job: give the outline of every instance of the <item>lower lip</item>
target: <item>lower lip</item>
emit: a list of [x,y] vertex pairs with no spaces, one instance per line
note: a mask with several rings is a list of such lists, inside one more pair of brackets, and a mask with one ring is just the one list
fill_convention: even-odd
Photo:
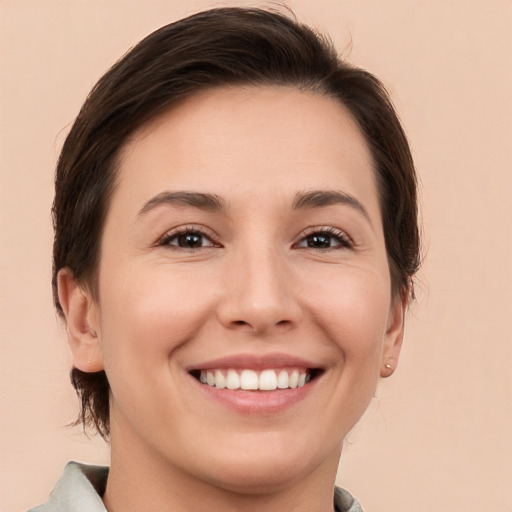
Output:
[[276,414],[282,412],[303,400],[307,397],[314,387],[319,377],[308,382],[304,386],[292,389],[279,389],[272,391],[253,391],[221,389],[203,384],[193,377],[191,377],[199,388],[201,392],[205,393],[207,397],[239,413],[258,416]]

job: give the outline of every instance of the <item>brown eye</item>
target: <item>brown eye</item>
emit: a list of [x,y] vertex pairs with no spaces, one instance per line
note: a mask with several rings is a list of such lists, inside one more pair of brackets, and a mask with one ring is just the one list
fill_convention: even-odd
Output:
[[185,232],[175,233],[165,237],[160,244],[178,248],[191,249],[197,249],[207,247],[212,247],[215,245],[209,237],[202,233],[197,231],[187,231]]
[[352,244],[348,236],[343,232],[333,228],[329,228],[312,232],[300,240],[296,247],[303,248],[309,248],[322,250],[331,249],[351,248]]
[[203,244],[203,235],[194,233],[186,234],[181,235],[176,238],[176,244],[180,247],[188,248],[192,248],[201,247]]
[[330,235],[320,234],[314,234],[306,237],[307,245],[308,247],[317,248],[327,248],[332,246],[332,238]]

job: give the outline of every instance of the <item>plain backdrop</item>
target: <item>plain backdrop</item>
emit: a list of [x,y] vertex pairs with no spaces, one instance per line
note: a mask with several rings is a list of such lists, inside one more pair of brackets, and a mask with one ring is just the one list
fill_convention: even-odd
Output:
[[[418,302],[410,311],[402,356],[396,375],[382,383],[366,415],[348,437],[337,480],[359,498],[367,512],[512,511],[512,384],[511,287],[512,236],[511,107],[512,2],[508,0],[380,1],[291,0],[287,2],[301,20],[329,33],[351,62],[373,71],[388,86],[409,136],[421,179],[422,211],[426,260],[417,287]],[[108,450],[100,439],[86,439],[79,428],[66,427],[77,416],[77,401],[68,379],[70,364],[66,337],[53,312],[50,287],[52,231],[50,213],[54,164],[67,131],[92,85],[116,59],[151,30],[203,8],[222,5],[269,5],[261,2],[64,0],[0,0],[0,141],[0,364],[0,511],[17,512],[45,501],[68,459],[108,464]]]

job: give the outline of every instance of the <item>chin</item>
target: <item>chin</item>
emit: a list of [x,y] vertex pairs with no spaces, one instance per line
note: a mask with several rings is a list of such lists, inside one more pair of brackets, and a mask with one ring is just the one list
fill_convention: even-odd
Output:
[[309,473],[307,466],[303,466],[281,460],[274,459],[273,460],[229,463],[229,467],[224,467],[218,468],[214,473],[210,472],[207,478],[215,487],[224,489],[231,492],[239,494],[271,494],[287,488],[292,484],[300,480]]
[[245,447],[242,451],[234,446],[229,450],[214,455],[211,460],[215,460],[215,471],[211,464],[205,472],[207,481],[216,486],[235,493],[246,494],[268,494],[288,488],[293,484],[298,482],[326,463],[331,466],[333,461],[336,468],[342,449],[334,449],[328,453],[320,453],[314,449],[314,443],[299,443],[296,438],[283,443],[274,438],[274,442],[258,443],[252,443],[252,449]]

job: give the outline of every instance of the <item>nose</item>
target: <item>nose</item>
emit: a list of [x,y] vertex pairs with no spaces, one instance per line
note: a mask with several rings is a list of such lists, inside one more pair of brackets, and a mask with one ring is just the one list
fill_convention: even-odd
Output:
[[237,255],[227,266],[226,270],[225,289],[218,307],[218,316],[221,323],[229,329],[241,329],[256,335],[271,335],[281,333],[298,325],[302,316],[302,311],[298,298],[296,283],[286,257],[273,247],[268,247],[262,250],[250,249]]

